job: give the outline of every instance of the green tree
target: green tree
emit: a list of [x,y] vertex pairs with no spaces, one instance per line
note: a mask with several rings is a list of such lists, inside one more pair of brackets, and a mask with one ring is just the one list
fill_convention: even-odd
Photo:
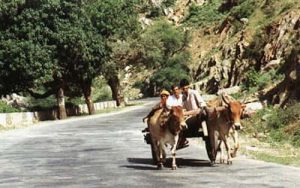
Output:
[[[88,105],[90,114],[94,113],[93,104],[91,100],[91,88],[92,80],[100,74],[102,65],[106,56],[106,50],[108,49],[103,41],[102,37],[94,28],[87,10],[87,1],[81,1],[69,0],[65,1],[59,0],[37,0],[33,1],[23,1],[1,2],[1,47],[0,51],[1,73],[1,78],[10,81],[10,79],[16,82],[4,82],[1,86],[1,91],[6,92],[21,91],[28,90],[34,97],[45,97],[52,94],[56,94],[59,108],[59,115],[61,119],[66,116],[64,104],[64,96],[66,91],[70,94],[78,94],[78,92],[69,92],[70,91],[79,91],[75,88],[80,88],[84,94],[86,101]],[[34,93],[38,88],[42,88],[47,91],[43,94],[38,94]]]
[[94,78],[101,74],[102,69],[102,65],[108,55],[108,48],[104,42],[102,35],[98,33],[91,22],[90,15],[87,10],[89,7],[86,2],[82,1],[66,0],[68,1],[61,1],[60,6],[56,14],[56,19],[54,19],[55,28],[52,36],[52,40],[57,48],[56,55],[61,69],[59,77],[67,83],[72,83],[80,87],[84,95],[90,114],[94,114],[95,111],[92,99],[91,87]]
[[141,43],[143,44],[143,62],[145,66],[149,69],[153,69],[154,73],[150,79],[150,87],[148,92],[152,95],[162,88],[170,88],[171,85],[178,83],[180,79],[184,78],[188,78],[189,70],[187,66],[190,56],[186,49],[189,41],[188,33],[181,30],[170,24],[165,21],[157,21],[154,25],[149,27],[142,35]]
[[111,54],[109,60],[105,62],[105,67],[102,72],[107,80],[108,84],[112,91],[112,98],[117,101],[118,107],[121,103],[120,98],[121,94],[120,83],[120,71],[123,71],[125,67],[129,64],[134,63],[131,61],[135,58],[126,58],[126,54],[123,53],[126,49],[119,51],[114,50],[116,45],[121,43],[125,43],[129,44],[132,38],[137,38],[139,32],[140,26],[138,20],[138,14],[139,6],[142,2],[142,0],[99,0],[92,3],[91,2],[89,11],[91,15],[92,22],[98,33],[105,38],[105,42],[109,45],[109,47]]
[[53,73],[57,68],[57,62],[53,55],[56,46],[49,44],[47,38],[43,37],[48,33],[48,26],[41,20],[45,19],[45,16],[39,8],[43,5],[43,1],[26,1],[16,0],[14,1],[0,1],[0,36],[1,34],[0,43],[0,76],[1,80],[0,89],[0,94],[8,94],[14,92],[20,92],[35,88],[40,86],[44,83],[49,82],[53,79]]

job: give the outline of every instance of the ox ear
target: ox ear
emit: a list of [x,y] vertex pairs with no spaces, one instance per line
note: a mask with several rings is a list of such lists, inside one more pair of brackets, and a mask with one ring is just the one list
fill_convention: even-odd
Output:
[[241,105],[242,109],[245,109],[246,108],[246,104],[242,103]]

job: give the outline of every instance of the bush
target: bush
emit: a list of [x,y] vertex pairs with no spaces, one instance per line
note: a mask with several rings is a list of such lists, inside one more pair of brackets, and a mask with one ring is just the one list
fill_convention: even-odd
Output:
[[256,133],[269,133],[269,135],[265,141],[272,142],[289,142],[295,146],[300,147],[300,132],[299,125],[294,126],[293,130],[287,131],[288,126],[296,122],[300,122],[300,113],[299,109],[300,107],[300,103],[294,103],[289,105],[286,109],[276,108],[270,107],[259,111],[250,119],[245,121],[246,132],[251,134]]
[[270,115],[273,109],[271,108],[265,108],[263,109],[258,111],[249,119],[244,120],[243,124],[245,125],[245,131],[250,134],[259,133],[263,133],[267,132],[268,128],[267,127],[267,123],[266,125],[265,120],[271,116],[272,115]]
[[181,29],[176,27],[169,23],[164,20],[157,20],[152,26],[147,28],[143,34],[141,42],[146,52],[144,58],[143,56],[144,65],[151,70],[155,70],[151,76],[150,74],[149,82],[140,83],[136,83],[135,86],[139,86],[145,96],[155,95],[154,91],[155,92],[163,88],[170,88],[171,85],[179,82],[180,79],[189,77],[189,69],[187,65],[190,60],[190,54],[187,50],[187,45],[189,42],[189,34]]
[[161,4],[160,6],[154,5],[147,3],[141,3],[141,8],[140,12],[146,13],[146,17],[149,18],[156,18],[160,17],[164,15],[163,10],[164,8],[174,6],[176,2],[176,0],[164,0]]
[[260,73],[258,72],[253,68],[251,68],[248,72],[247,70],[246,76],[245,74],[246,79],[242,86],[244,90],[246,90],[252,93],[256,92],[256,91],[264,89],[268,84],[273,83],[274,83],[274,80],[279,80],[283,78],[283,75],[277,73],[277,71],[273,69],[269,71],[264,73]]
[[224,18],[225,14],[224,14],[218,10],[221,5],[222,1],[223,0],[212,0],[211,2],[201,6],[198,6],[194,4],[190,6],[189,15],[186,19],[185,22],[187,22],[189,24],[201,26],[212,25],[214,22],[222,20]]
[[295,7],[295,2],[292,0],[288,1],[290,0],[283,1],[277,0],[271,0],[271,1],[263,6],[262,9],[265,15],[270,18],[278,15],[288,11],[291,11],[292,8]]
[[279,142],[279,143],[287,140],[286,137],[287,139],[287,135],[281,130],[277,130],[277,129],[275,130],[271,130],[269,135],[270,137],[268,138],[270,143],[275,142]]
[[0,113],[8,113],[15,112],[19,112],[22,111],[18,109],[8,105],[4,102],[2,101],[0,101]]
[[41,99],[29,98],[29,103],[28,110],[31,111],[39,111],[51,109],[56,105],[56,99],[53,95],[51,96],[50,96],[46,98]]
[[293,135],[292,142],[294,146],[299,147],[300,147],[300,129],[298,129]]
[[93,85],[92,95],[94,103],[95,102],[99,102],[103,101],[112,100],[112,93],[110,88],[107,84],[105,79],[101,77],[99,77],[94,80]]
[[231,15],[235,17],[237,19],[246,18],[250,17],[253,13],[256,7],[255,0],[246,0],[242,1],[239,5],[232,8]]
[[165,0],[163,3],[163,4],[165,7],[169,7],[175,5],[176,1],[177,0]]
[[159,7],[150,7],[149,13],[145,16],[148,18],[154,18],[162,16],[162,9]]
[[112,96],[110,88],[107,86],[105,87],[103,87],[98,90],[98,92],[97,96],[93,97],[95,98],[94,101],[94,102],[98,102],[112,100]]

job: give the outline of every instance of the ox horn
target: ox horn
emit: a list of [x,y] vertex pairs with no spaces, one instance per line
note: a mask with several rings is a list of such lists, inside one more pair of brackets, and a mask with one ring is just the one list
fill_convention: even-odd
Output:
[[243,104],[245,104],[247,100],[247,96],[245,96],[241,102]]
[[229,105],[229,103],[233,100],[231,99],[230,99],[228,95],[225,93],[224,93],[220,96],[222,96],[222,100],[226,103],[225,104]]

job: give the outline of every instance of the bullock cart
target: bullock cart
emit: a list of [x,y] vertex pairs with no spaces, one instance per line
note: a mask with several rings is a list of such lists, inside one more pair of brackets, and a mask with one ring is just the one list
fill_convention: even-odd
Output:
[[[223,141],[225,145],[227,153],[227,163],[232,165],[232,157],[234,157],[239,147],[238,135],[237,130],[240,130],[242,128],[240,120],[244,110],[245,106],[243,103],[234,99],[228,95],[223,95],[213,104],[209,104],[209,108],[206,108],[206,113],[209,116],[203,116],[203,112],[191,117],[186,120],[186,124],[188,125],[188,129],[181,130],[181,136],[179,136],[179,139],[183,137],[188,138],[202,138],[205,143],[207,154],[213,166],[216,160],[217,151],[221,149],[221,161],[224,161],[224,157],[222,154],[222,149],[220,147]],[[150,132],[145,131],[144,134],[144,138],[147,144],[151,145],[152,158],[154,163],[158,162],[157,161],[157,157]],[[233,152],[230,151],[231,149],[230,143],[228,141],[228,137],[232,137],[233,141]],[[202,127],[204,119],[207,123],[207,127]],[[183,147],[178,147],[178,143],[176,149],[182,149]],[[163,153],[164,157],[165,159],[165,153]]]
[[[217,142],[215,136],[211,135],[212,134],[207,134],[207,132],[203,131],[202,123],[203,119],[200,114],[199,116],[193,116],[186,120],[186,123],[189,125],[191,124],[196,126],[191,126],[187,129],[181,131],[181,136],[179,137],[192,138],[201,138],[205,142],[205,146],[208,157],[210,159],[211,163],[212,164],[213,164],[215,160],[215,156],[212,151],[213,151],[212,146]],[[153,163],[156,164],[157,162],[156,154],[154,146],[152,142],[151,133],[150,135],[149,129],[146,129],[142,132],[144,132],[144,139],[146,143],[150,145],[152,155]],[[187,147],[189,145],[187,145],[183,147],[179,146],[180,141],[175,149],[177,150],[182,149]],[[164,157],[165,159],[166,155],[164,152]]]

